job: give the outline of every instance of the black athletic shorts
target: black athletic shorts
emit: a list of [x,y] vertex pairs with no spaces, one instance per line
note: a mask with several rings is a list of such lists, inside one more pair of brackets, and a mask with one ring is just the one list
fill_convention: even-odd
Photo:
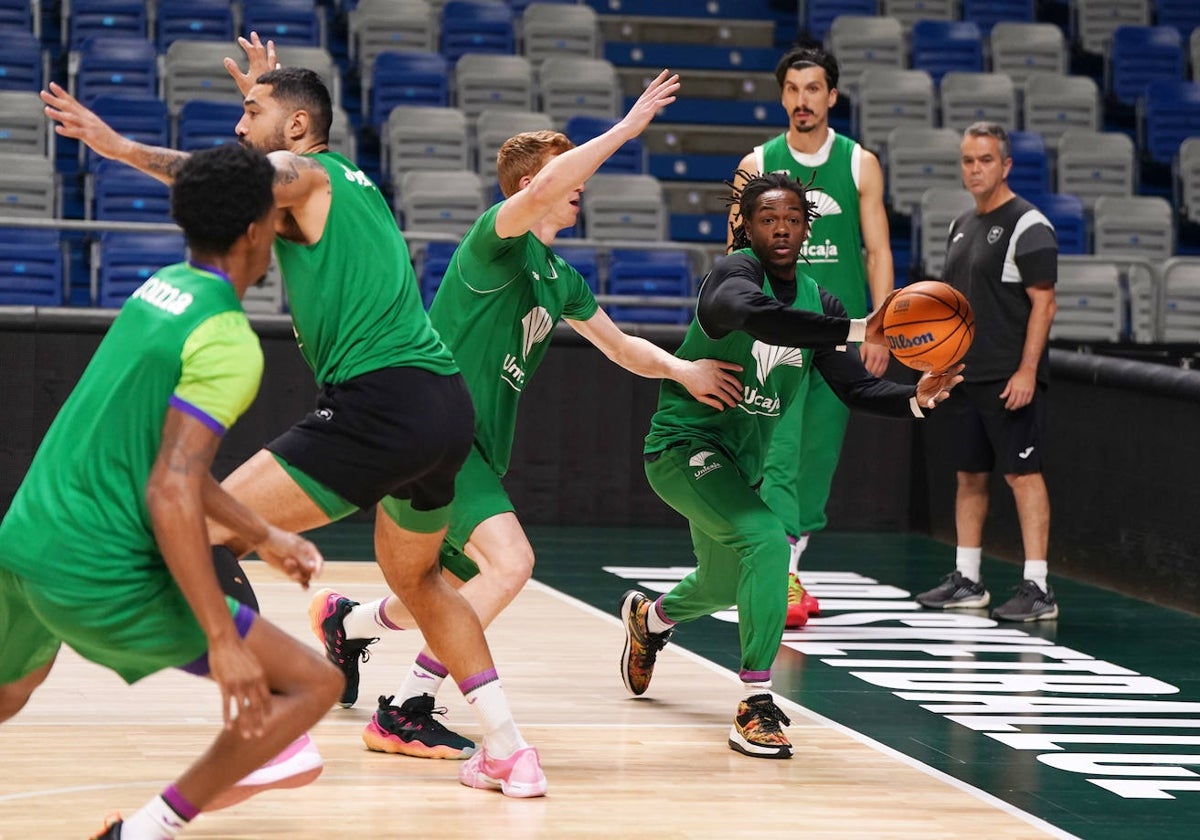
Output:
[[1039,384],[1030,403],[1017,411],[1007,410],[999,396],[1007,384],[1007,380],[978,383],[960,383],[932,415],[938,419],[937,431],[944,436],[939,443],[949,451],[954,469],[966,472],[989,472],[998,467],[1003,474],[1029,474],[1041,472],[1045,417],[1046,385]]
[[454,498],[454,478],[471,449],[474,435],[474,408],[461,375],[444,376],[414,367],[395,367],[374,371],[335,385],[325,385],[318,396],[316,410],[267,445],[267,449],[360,508],[369,508],[386,496],[411,500],[413,509],[426,512],[447,506]]

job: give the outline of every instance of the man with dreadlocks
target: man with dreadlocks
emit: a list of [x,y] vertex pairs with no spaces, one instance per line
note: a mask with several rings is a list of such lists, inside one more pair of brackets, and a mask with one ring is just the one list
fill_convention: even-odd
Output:
[[770,694],[770,670],[783,634],[788,593],[779,583],[786,573],[789,555],[786,525],[758,495],[764,457],[773,429],[815,367],[848,406],[894,417],[918,417],[944,399],[961,379],[960,369],[923,375],[915,387],[884,381],[867,372],[858,354],[847,350],[848,342],[882,343],[882,305],[867,318],[849,319],[842,304],[796,268],[815,208],[804,184],[785,173],[737,174],[744,187],[733,192],[743,221],[731,254],[718,261],[701,285],[695,317],[676,356],[722,359],[743,365],[743,397],[737,409],[720,412],[693,400],[673,382],[664,381],[644,449],[648,481],[659,496],[689,521],[697,567],[669,592],[653,601],[634,589],[626,593],[620,606],[627,637],[620,668],[627,690],[638,696],[648,690],[657,654],[669,639],[676,624],[737,606],[742,653],[740,675],[744,689],[728,739],[731,749],[753,757],[789,758],[793,751],[782,726],[790,723]]

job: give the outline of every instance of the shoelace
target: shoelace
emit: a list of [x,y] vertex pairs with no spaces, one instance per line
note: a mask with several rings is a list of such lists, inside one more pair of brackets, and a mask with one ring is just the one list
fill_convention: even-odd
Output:
[[791,721],[783,711],[773,702],[767,702],[753,707],[760,721],[760,727],[762,731],[772,733],[781,732],[784,725],[790,725]]
[[332,652],[337,658],[338,665],[342,665],[351,660],[358,658],[364,663],[370,660],[369,645],[379,641],[378,637],[353,641],[353,643],[340,632],[335,638],[332,648]]
[[381,709],[390,717],[402,724],[407,724],[414,729],[429,728],[436,732],[447,729],[440,721],[434,719],[433,715],[445,716],[448,712],[448,707],[432,707],[428,709],[419,708],[405,711],[399,706],[393,704],[394,695],[379,698]]

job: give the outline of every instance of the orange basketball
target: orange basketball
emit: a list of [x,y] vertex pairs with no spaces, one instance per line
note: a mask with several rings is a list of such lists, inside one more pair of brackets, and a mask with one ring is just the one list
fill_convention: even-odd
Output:
[[928,280],[913,283],[899,290],[886,306],[883,329],[890,351],[897,360],[909,367],[923,371],[944,371],[958,362],[971,346],[974,334],[974,317],[969,303],[963,294],[944,282]]

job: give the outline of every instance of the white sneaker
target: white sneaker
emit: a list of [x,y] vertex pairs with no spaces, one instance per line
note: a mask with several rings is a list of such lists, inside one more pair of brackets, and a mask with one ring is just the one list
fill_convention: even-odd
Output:
[[308,734],[303,734],[271,761],[249,774],[216,797],[202,810],[209,812],[233,806],[258,793],[271,789],[297,788],[309,784],[321,774],[323,767],[323,759]]

